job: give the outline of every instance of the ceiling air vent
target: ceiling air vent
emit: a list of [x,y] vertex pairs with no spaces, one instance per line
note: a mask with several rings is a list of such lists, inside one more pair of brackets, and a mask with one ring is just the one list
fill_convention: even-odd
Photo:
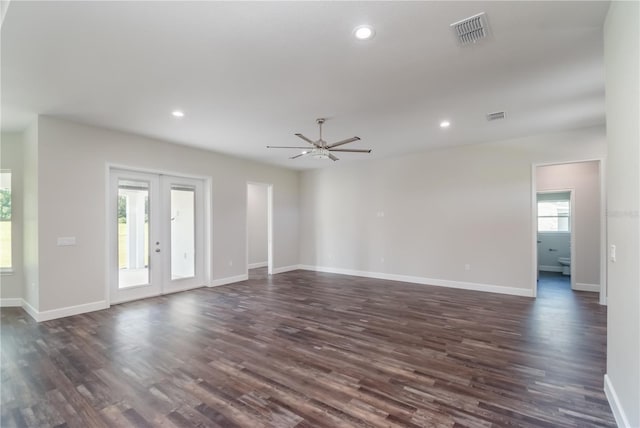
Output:
[[505,112],[503,111],[499,112],[488,113],[486,116],[488,121],[500,120],[505,118]]
[[453,29],[458,40],[461,45],[466,45],[473,44],[488,36],[488,26],[485,12],[481,13],[459,21],[452,24],[449,26]]

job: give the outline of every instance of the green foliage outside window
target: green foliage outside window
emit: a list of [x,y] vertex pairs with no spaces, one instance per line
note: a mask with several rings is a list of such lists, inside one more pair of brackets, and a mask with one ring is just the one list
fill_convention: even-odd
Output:
[[8,189],[0,189],[0,221],[11,221],[11,191]]

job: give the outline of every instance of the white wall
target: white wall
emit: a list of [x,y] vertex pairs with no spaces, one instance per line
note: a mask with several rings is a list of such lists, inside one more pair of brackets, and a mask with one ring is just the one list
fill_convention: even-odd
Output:
[[[38,169],[40,304],[40,311],[104,301],[106,297],[106,247],[105,238],[107,174],[106,163],[165,171],[180,174],[194,174],[212,178],[212,262],[213,280],[246,275],[246,182],[253,181],[273,183],[274,205],[274,268],[298,265],[298,172],[142,137],[40,116],[39,121]],[[76,236],[77,246],[56,247],[56,239],[63,236]]]
[[[531,179],[532,163],[604,157],[605,149],[604,127],[593,127],[565,133],[543,135],[505,141],[458,147],[383,160],[363,161],[355,165],[333,165],[329,168],[304,172],[301,181],[301,264],[339,269],[410,276],[435,280],[498,286],[495,290],[531,295],[535,270],[532,264],[532,198]],[[470,264],[470,270],[465,270],[465,264]]]
[[37,311],[40,305],[39,296],[39,244],[38,237],[39,227],[38,223],[39,215],[38,186],[38,141],[39,121],[35,120],[27,129],[25,133],[23,156],[23,238],[22,242],[23,248],[23,299],[28,306]]
[[607,379],[605,383],[609,400],[621,425],[625,414],[629,426],[640,427],[640,224],[639,216],[640,202],[640,131],[639,127],[640,61],[640,2],[612,2],[605,22],[604,33],[608,159],[607,172],[607,213],[608,243],[617,246],[617,262],[609,261],[607,269],[608,279]]
[[0,136],[0,169],[10,169],[12,174],[11,180],[12,194],[12,219],[11,223],[12,245],[12,273],[1,274],[0,282],[0,299],[22,299],[23,263],[23,256],[22,239],[23,229],[22,225],[23,221],[23,161],[22,157],[24,133],[2,133]]
[[573,189],[574,211],[571,215],[571,219],[574,223],[575,260],[575,283],[600,286],[600,211],[601,203],[599,165],[597,161],[555,165],[541,166],[537,168],[536,175],[537,191],[544,191]]
[[249,266],[258,264],[266,266],[268,256],[267,245],[267,192],[268,188],[266,185],[248,184],[247,190],[248,220],[249,261]]

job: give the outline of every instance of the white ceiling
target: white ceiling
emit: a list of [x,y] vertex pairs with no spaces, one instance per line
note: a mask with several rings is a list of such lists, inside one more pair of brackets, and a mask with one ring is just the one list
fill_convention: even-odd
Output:
[[[296,131],[317,138],[316,117],[329,117],[323,132],[328,142],[357,135],[363,139],[344,148],[373,148],[371,155],[342,154],[340,163],[392,156],[446,146],[475,143],[605,123],[602,28],[609,2],[157,2],[24,2],[12,1],[2,26],[2,129],[21,129],[37,114],[47,114],[295,168],[311,168],[331,165],[331,161],[287,159],[300,151],[266,149],[265,145],[305,145],[293,135]],[[472,47],[458,47],[448,24],[486,11],[492,37]],[[375,27],[376,38],[364,42],[353,39],[352,30],[362,23]],[[484,114],[504,110],[507,120],[488,123]],[[186,115],[182,120],[170,116],[173,109],[183,109]],[[446,117],[453,125],[442,131],[438,123]]]

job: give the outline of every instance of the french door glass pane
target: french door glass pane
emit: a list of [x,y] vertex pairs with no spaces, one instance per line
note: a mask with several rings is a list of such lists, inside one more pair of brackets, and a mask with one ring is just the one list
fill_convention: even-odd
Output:
[[195,276],[195,188],[187,186],[183,186],[171,185],[171,280],[186,278],[190,278]]
[[149,284],[149,183],[141,181],[118,180],[118,248],[119,288],[124,288]]

